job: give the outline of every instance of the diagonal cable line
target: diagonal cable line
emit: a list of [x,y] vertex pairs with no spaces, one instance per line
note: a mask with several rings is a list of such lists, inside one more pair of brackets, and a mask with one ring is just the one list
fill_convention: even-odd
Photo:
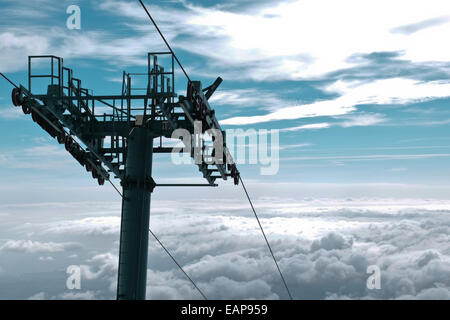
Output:
[[248,193],[244,183],[240,175],[239,177],[240,181],[242,185],[248,200],[250,204],[257,221],[265,240],[270,252],[273,259],[277,268],[283,283],[289,296],[292,301],[294,299],[293,298],[288,287],[280,268],[277,262],[271,247],[264,231],[257,214],[250,197]]
[[173,261],[180,269],[202,296],[205,300],[209,300],[207,298],[195,283],[176,260],[166,248],[154,233],[149,229],[149,231],[152,235]]
[[121,197],[122,199],[123,197],[123,195],[116,186],[111,180],[109,177],[108,181],[113,187],[116,191]]
[[0,75],[12,85],[16,88],[17,88],[19,87],[15,84],[7,77],[2,73],[0,73]]
[[173,55],[178,64],[187,78],[189,82],[192,82],[190,78],[177,57],[175,53],[171,47],[161,31],[149,12],[146,7],[142,0],[139,0],[140,3],[142,7],[143,7],[149,18],[157,30],[159,34],[165,43],[166,45]]

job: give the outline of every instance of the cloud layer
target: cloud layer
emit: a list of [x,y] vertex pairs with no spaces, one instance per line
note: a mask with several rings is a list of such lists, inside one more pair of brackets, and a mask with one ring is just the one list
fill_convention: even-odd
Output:
[[[450,258],[449,253],[450,215],[450,202],[442,200],[344,199],[310,199],[301,202],[260,198],[256,203],[263,224],[290,289],[296,299],[448,299],[450,292]],[[151,219],[151,227],[206,295],[212,299],[286,299],[287,295],[255,221],[246,207],[228,200],[228,209],[213,213],[207,208],[187,203],[183,210],[174,202],[156,203]],[[119,219],[113,210],[108,216],[104,211],[86,218],[79,215],[63,223],[45,223],[18,229],[24,234],[34,230],[33,238],[48,237],[55,239],[79,239],[85,250],[60,256],[53,260],[40,260],[49,270],[53,266],[58,268],[52,281],[53,286],[61,288],[60,281],[65,281],[65,269],[69,265],[80,265],[82,269],[82,291],[73,291],[60,289],[40,290],[33,292],[16,282],[23,298],[43,299],[114,299],[117,273],[117,247]],[[201,299],[200,295],[155,242],[151,238],[149,248],[148,299]],[[0,256],[8,248],[17,247],[21,249],[9,251],[8,256],[22,254],[25,259],[33,259],[33,252],[61,252],[62,248],[59,244],[23,240],[17,241],[8,240],[3,246]],[[376,264],[381,270],[381,290],[367,290],[367,268]],[[6,263],[3,274],[15,274]],[[174,212],[167,212],[168,207],[178,207]],[[87,221],[101,221],[102,226]]]

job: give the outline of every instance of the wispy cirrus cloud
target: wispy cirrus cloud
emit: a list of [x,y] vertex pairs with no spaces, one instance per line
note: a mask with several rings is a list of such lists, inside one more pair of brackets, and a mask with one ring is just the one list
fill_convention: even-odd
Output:
[[414,23],[401,26],[395,28],[391,30],[394,33],[398,33],[405,34],[407,35],[412,34],[424,29],[444,24],[450,21],[450,16],[444,16],[440,17],[437,17],[428,19]]
[[214,94],[209,101],[217,105],[226,105],[239,106],[243,108],[252,107],[258,107],[262,109],[274,109],[287,104],[286,100],[281,99],[277,94],[273,92],[255,89],[236,89],[234,90],[220,90],[214,93]]
[[280,129],[280,132],[291,132],[305,130],[313,130],[329,128],[331,125],[328,123],[314,123],[310,124],[307,124],[299,126],[287,128]]
[[[220,122],[225,125],[242,125],[276,121],[318,117],[323,116],[342,116],[356,111],[358,105],[387,105],[391,104],[400,105],[415,102],[421,102],[450,96],[450,82],[439,81],[425,82],[402,78],[386,79],[376,80],[372,82],[364,83],[357,81],[345,81],[339,80],[323,89],[330,93],[336,93],[341,95],[337,98],[329,100],[319,101],[309,104],[280,108],[279,110],[263,115],[255,116],[233,117]],[[359,118],[359,124],[363,119],[368,123],[373,122],[374,118],[370,119],[367,115],[365,118]],[[346,124],[351,125],[351,121]]]
[[364,161],[387,160],[403,160],[418,159],[441,158],[450,158],[450,153],[426,153],[422,154],[382,154],[360,155],[354,155],[332,156],[304,156],[285,158],[279,160],[286,161],[297,161],[320,160],[328,160],[351,161]]
[[384,115],[378,114],[352,114],[341,117],[335,117],[336,121],[332,122],[314,123],[280,129],[280,132],[292,132],[306,130],[311,130],[326,129],[332,127],[341,127],[346,128],[362,126],[371,126],[383,123],[387,120]]
[[23,113],[21,108],[17,108],[13,106],[12,101],[9,107],[6,103],[5,106],[0,107],[0,118],[3,119],[8,120],[12,120],[25,119],[26,118],[24,114]]
[[334,124],[345,128],[359,126],[370,126],[382,123],[386,121],[386,119],[384,115],[378,114],[353,114],[355,115],[351,115],[344,117],[343,116],[343,121]]

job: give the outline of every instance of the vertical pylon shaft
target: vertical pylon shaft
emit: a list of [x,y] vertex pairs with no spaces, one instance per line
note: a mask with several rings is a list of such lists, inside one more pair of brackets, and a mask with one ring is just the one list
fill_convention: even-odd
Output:
[[120,243],[117,295],[117,300],[144,300],[146,296],[147,263],[150,209],[150,197],[154,187],[154,183],[151,177],[152,172],[153,138],[150,134],[148,129],[135,127],[132,131],[128,139],[128,146],[125,173],[125,177],[122,181],[123,191]]

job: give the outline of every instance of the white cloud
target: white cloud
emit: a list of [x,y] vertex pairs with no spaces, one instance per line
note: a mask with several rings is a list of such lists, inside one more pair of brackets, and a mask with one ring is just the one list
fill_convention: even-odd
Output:
[[399,33],[408,35],[422,30],[426,28],[428,28],[441,25],[442,24],[446,23],[450,20],[450,16],[443,16],[439,17],[428,19],[414,23],[401,26],[395,28],[391,30],[394,33]]
[[300,144],[283,145],[282,144],[279,148],[279,150],[294,149],[308,147],[313,145],[310,143],[302,143]]
[[38,293],[33,295],[28,298],[28,300],[45,300],[46,294],[45,296],[45,292],[40,292]]
[[66,152],[62,146],[45,144],[41,144],[33,147],[25,148],[16,148],[7,150],[4,155],[0,155],[0,164],[7,168],[33,169],[52,170],[66,167],[73,166],[75,160],[71,156],[68,152]]
[[[226,7],[217,6],[208,8],[183,2],[184,8],[150,5],[150,9],[172,46],[209,58],[209,65],[203,65],[200,73],[210,76],[211,68],[224,71],[232,78],[262,80],[293,80],[323,77],[330,72],[350,67],[365,65],[367,61],[348,59],[357,55],[379,52],[403,52],[403,58],[419,62],[449,62],[450,50],[440,36],[449,32],[450,25],[445,17],[450,16],[450,7],[446,0],[430,0],[426,5],[421,1],[400,0],[395,2],[383,0],[370,4],[354,0],[345,0],[338,3],[332,0],[310,0],[306,1],[284,1],[256,6],[250,13],[243,11],[226,11]],[[45,34],[37,27],[33,33],[11,28],[0,35],[0,48],[7,59],[0,66],[3,71],[17,70],[25,65],[26,55],[51,52],[69,57],[91,57],[95,54],[98,58],[116,62],[141,64],[145,62],[145,53],[151,49],[163,48],[163,44],[137,2],[107,0],[99,3],[99,9],[124,18],[128,27],[137,32],[136,36],[119,38],[111,33],[86,30],[81,33],[70,33],[62,28],[49,29],[45,24]],[[409,33],[392,32],[411,25],[417,32]],[[73,48],[73,42],[80,44]]]
[[264,115],[256,116],[251,116],[233,117],[220,121],[221,124],[226,125],[245,125],[268,122],[273,121],[288,120],[326,116],[337,116],[346,114],[356,110],[355,105],[350,105],[346,102],[342,101],[337,101],[335,100],[329,100],[316,102],[309,104],[290,107],[284,107],[280,108],[276,111]]
[[41,145],[32,147],[23,150],[23,153],[30,156],[42,157],[43,156],[53,156],[66,157],[68,153],[64,149],[57,145]]
[[55,259],[51,256],[42,256],[38,258],[40,259],[38,260],[45,261],[51,261]]
[[3,72],[10,72],[24,69],[28,60],[28,55],[47,54],[50,50],[50,40],[45,35],[32,32],[26,32],[15,29],[13,30],[0,33],[0,50],[2,53],[3,57],[0,61],[0,69]]
[[282,132],[288,132],[304,130],[312,130],[328,128],[331,126],[329,123],[315,123],[311,124],[308,124],[295,127],[285,128],[279,130]]
[[[353,198],[319,199],[277,198],[271,196],[254,202],[287,282],[295,298],[308,299],[386,299],[435,297],[439,299],[447,297],[450,289],[449,220],[450,204],[448,200],[423,199]],[[236,197],[228,200],[220,199],[214,202],[222,209],[213,213],[211,207],[198,206],[199,202],[188,201],[168,214],[167,208],[175,208],[177,201],[163,202],[155,201],[156,210],[152,212],[151,227],[205,294],[212,299],[271,299],[286,298],[286,294],[255,220],[249,214],[249,208]],[[58,299],[111,299],[115,297],[117,270],[117,242],[111,243],[110,233],[96,233],[96,238],[82,237],[83,247],[92,249],[87,252],[80,252],[79,262],[82,266],[83,289],[88,291],[69,293],[60,288],[60,278],[56,277],[54,290],[35,294],[39,281],[46,281],[47,287],[52,286],[53,280],[33,276],[34,288],[28,283],[21,289],[26,297]],[[156,242],[151,239],[149,244],[148,299],[201,299],[200,295],[166,255]],[[375,264],[381,266],[382,290],[378,292],[366,290],[366,267]],[[77,233],[66,230],[62,233],[45,233],[46,237],[79,237]],[[25,226],[31,231],[47,230],[46,223],[37,227],[33,225]],[[63,265],[73,264],[74,260],[68,256]],[[78,217],[86,213],[79,213],[72,220],[79,223]],[[60,273],[65,280],[65,267]],[[7,274],[15,273],[8,267]],[[47,264],[58,263],[59,258]]]
[[11,104],[9,106],[1,107],[0,110],[0,118],[8,120],[24,119],[26,118],[22,111],[22,109],[13,106],[12,101]]
[[342,119],[345,121],[339,121],[323,123],[315,123],[293,127],[286,128],[280,129],[280,132],[290,132],[304,130],[311,130],[324,129],[329,128],[334,126],[338,126],[346,128],[357,126],[370,126],[385,122],[387,118],[380,114],[351,114],[341,117],[336,117],[336,119]]
[[341,122],[336,123],[336,125],[341,126],[345,128],[357,126],[370,126],[385,122],[386,120],[387,119],[383,116],[385,115],[377,114],[357,114],[353,115],[350,115],[346,117],[344,117],[345,120]]
[[[448,279],[450,263],[448,256],[443,254],[448,247],[447,236],[440,237],[448,232],[448,210],[430,220],[430,212],[412,209],[401,209],[383,213],[390,205],[386,203],[385,208],[376,207],[372,210],[338,209],[332,205],[329,209],[319,207],[313,218],[307,209],[297,208],[299,222],[292,218],[280,222],[271,222],[281,215],[278,211],[274,217],[266,216],[262,221],[289,286],[296,299],[339,299],[344,297],[362,299],[397,298],[409,293],[411,298],[421,298],[425,292],[433,289],[437,282],[442,284],[435,297],[445,297],[450,290]],[[187,271],[209,298],[227,299],[252,298],[262,299],[275,298],[270,294],[276,292],[278,297],[287,298],[275,268],[268,255],[254,224],[250,221],[235,221],[235,218],[219,222],[229,227],[214,233],[213,239],[198,235],[210,232],[214,224],[204,224],[203,232],[195,228],[181,239],[177,232],[169,232],[169,223],[165,228],[169,233],[162,238],[168,246],[174,249],[174,254],[183,261],[192,261],[184,264]],[[198,298],[193,288],[188,292],[180,284],[189,285],[175,268],[171,273],[150,271],[149,290],[158,287],[149,297],[175,299]],[[378,264],[382,270],[382,292],[372,292],[366,289],[367,265]],[[305,241],[303,230],[322,227],[323,223],[330,223],[329,227]],[[356,225],[352,228],[344,225],[332,231],[342,219],[348,222],[364,221],[368,223]],[[283,228],[289,225],[293,232],[286,233]],[[151,250],[150,254],[155,256],[159,250]],[[426,248],[436,248],[432,253]],[[384,201],[375,201],[378,205]],[[272,229],[271,225],[279,227]],[[235,288],[242,288],[242,292]]]
[[339,80],[324,89],[331,93],[337,93],[341,95],[339,99],[346,100],[356,104],[403,104],[424,101],[431,99],[449,97],[450,81],[434,81],[424,82],[411,79],[401,78],[391,78],[389,79],[381,79],[370,82],[348,81]]
[[97,299],[97,296],[95,292],[89,291],[85,291],[83,292],[67,292],[63,293],[51,298],[51,299],[62,300],[93,300]]
[[418,296],[410,295],[404,295],[400,297],[399,298],[399,299],[404,300],[421,299],[419,300],[449,300],[450,298],[450,291],[446,288],[442,288],[438,287],[436,288],[431,288],[425,289],[421,291],[416,295]]
[[394,154],[382,154],[360,155],[354,155],[332,156],[303,156],[287,158],[283,158],[282,160],[296,161],[313,160],[335,160],[358,161],[362,161],[385,160],[400,160],[417,159],[440,158],[446,158],[450,157],[450,153],[429,153],[425,154],[402,154],[398,155]]
[[[409,35],[393,33],[392,29],[401,26],[448,15],[450,8],[446,0],[435,0],[425,4],[420,0],[410,1],[402,0],[394,2],[383,0],[372,3],[363,3],[357,0],[346,0],[338,2],[331,0],[313,1],[289,1],[281,2],[253,11],[251,16],[244,12],[229,12],[215,8],[188,7],[194,14],[185,17],[192,30],[202,30],[199,37],[193,36],[200,45],[192,46],[192,39],[178,43],[183,49],[202,54],[229,67],[245,66],[248,73],[239,73],[253,79],[296,79],[320,77],[330,72],[354,66],[359,63],[348,61],[353,55],[376,52],[393,51],[403,52],[406,58],[416,61],[449,61],[449,49],[440,35],[448,33],[450,26],[445,20],[431,28],[425,28]],[[201,41],[200,36],[206,38]]]
[[267,92],[255,89],[246,89],[224,90],[219,89],[219,90],[215,92],[213,96],[211,97],[210,102],[219,105],[228,105],[239,106],[243,108],[250,107],[263,107],[267,109],[275,109],[283,105],[286,105],[286,101],[279,98],[275,93]]
[[43,242],[28,240],[9,240],[0,247],[0,251],[18,252],[35,253],[47,253],[60,252],[80,248],[80,245],[75,243],[61,243],[47,242]]
[[[186,4],[184,9],[164,8],[168,14],[160,7],[152,5],[151,9],[165,30],[170,41],[176,39],[174,46],[209,57],[214,69],[227,64],[227,70],[236,70],[233,77],[274,80],[281,79],[300,79],[322,77],[330,71],[368,63],[363,59],[348,59],[356,55],[375,52],[398,51],[415,61],[448,62],[448,49],[437,35],[444,34],[450,26],[444,18],[450,9],[445,0],[433,0],[434,5],[423,6],[421,1],[397,1],[395,5],[386,0],[378,1],[376,5],[362,4],[356,0],[345,0],[343,4],[328,0],[316,1],[290,1],[254,10],[252,14],[231,12],[216,7],[208,8]],[[4,71],[14,71],[25,67],[26,55],[50,52],[69,58],[90,57],[94,54],[113,63],[145,65],[145,53],[150,48],[159,48],[162,44],[154,32],[149,36],[150,26],[142,9],[137,3],[110,0],[100,3],[100,9],[131,19],[128,26],[139,31],[135,36],[124,39],[115,37],[105,31],[86,31],[82,33],[70,33],[63,29],[53,28],[44,33],[11,29],[0,34],[0,48],[6,57],[0,67]],[[358,104],[399,104],[448,96],[449,83],[439,82],[419,82],[412,80],[395,78],[363,83],[338,81],[325,90],[341,93],[341,97],[331,100],[319,101],[309,104],[288,107],[274,94],[266,93],[260,98],[246,98],[254,89],[219,92],[213,99],[235,105],[274,106],[277,110],[268,114],[249,117],[237,117],[226,119],[221,123],[231,125],[253,124],[262,122],[326,116],[341,116],[355,111]],[[407,35],[393,32],[394,28],[416,24],[415,32]],[[74,49],[72,42],[81,44]],[[211,75],[209,71],[203,70],[203,74]],[[439,19],[438,23],[425,23]],[[409,10],[403,9],[406,4]]]
[[[382,79],[367,83],[356,81],[345,81],[339,80],[331,85],[324,88],[324,90],[333,93],[339,93],[340,97],[330,100],[320,101],[309,104],[290,107],[284,107],[276,111],[260,116],[235,117],[223,120],[220,124],[229,125],[242,125],[259,123],[272,121],[287,120],[325,116],[342,116],[353,112],[357,110],[356,106],[364,104],[374,104],[378,105],[391,104],[404,104],[425,101],[432,99],[441,98],[450,96],[450,83],[441,81],[423,82],[402,78],[393,78],[391,79]],[[373,115],[364,117],[360,116],[359,121],[351,121],[346,124],[360,124],[364,123],[368,124],[372,124],[381,122],[381,117],[375,118]]]
[[99,265],[98,271],[93,270],[89,265],[85,265],[81,266],[82,273],[82,277],[89,280],[104,278],[110,280],[114,277],[110,275],[118,271],[118,260],[119,262],[118,256],[110,253],[106,253],[104,254],[99,254],[93,257],[88,261],[90,264]]
[[72,220],[55,222],[48,225],[45,232],[60,234],[91,235],[115,235],[119,234],[120,226],[120,217],[116,216],[105,216],[101,217],[90,217],[77,220]]

